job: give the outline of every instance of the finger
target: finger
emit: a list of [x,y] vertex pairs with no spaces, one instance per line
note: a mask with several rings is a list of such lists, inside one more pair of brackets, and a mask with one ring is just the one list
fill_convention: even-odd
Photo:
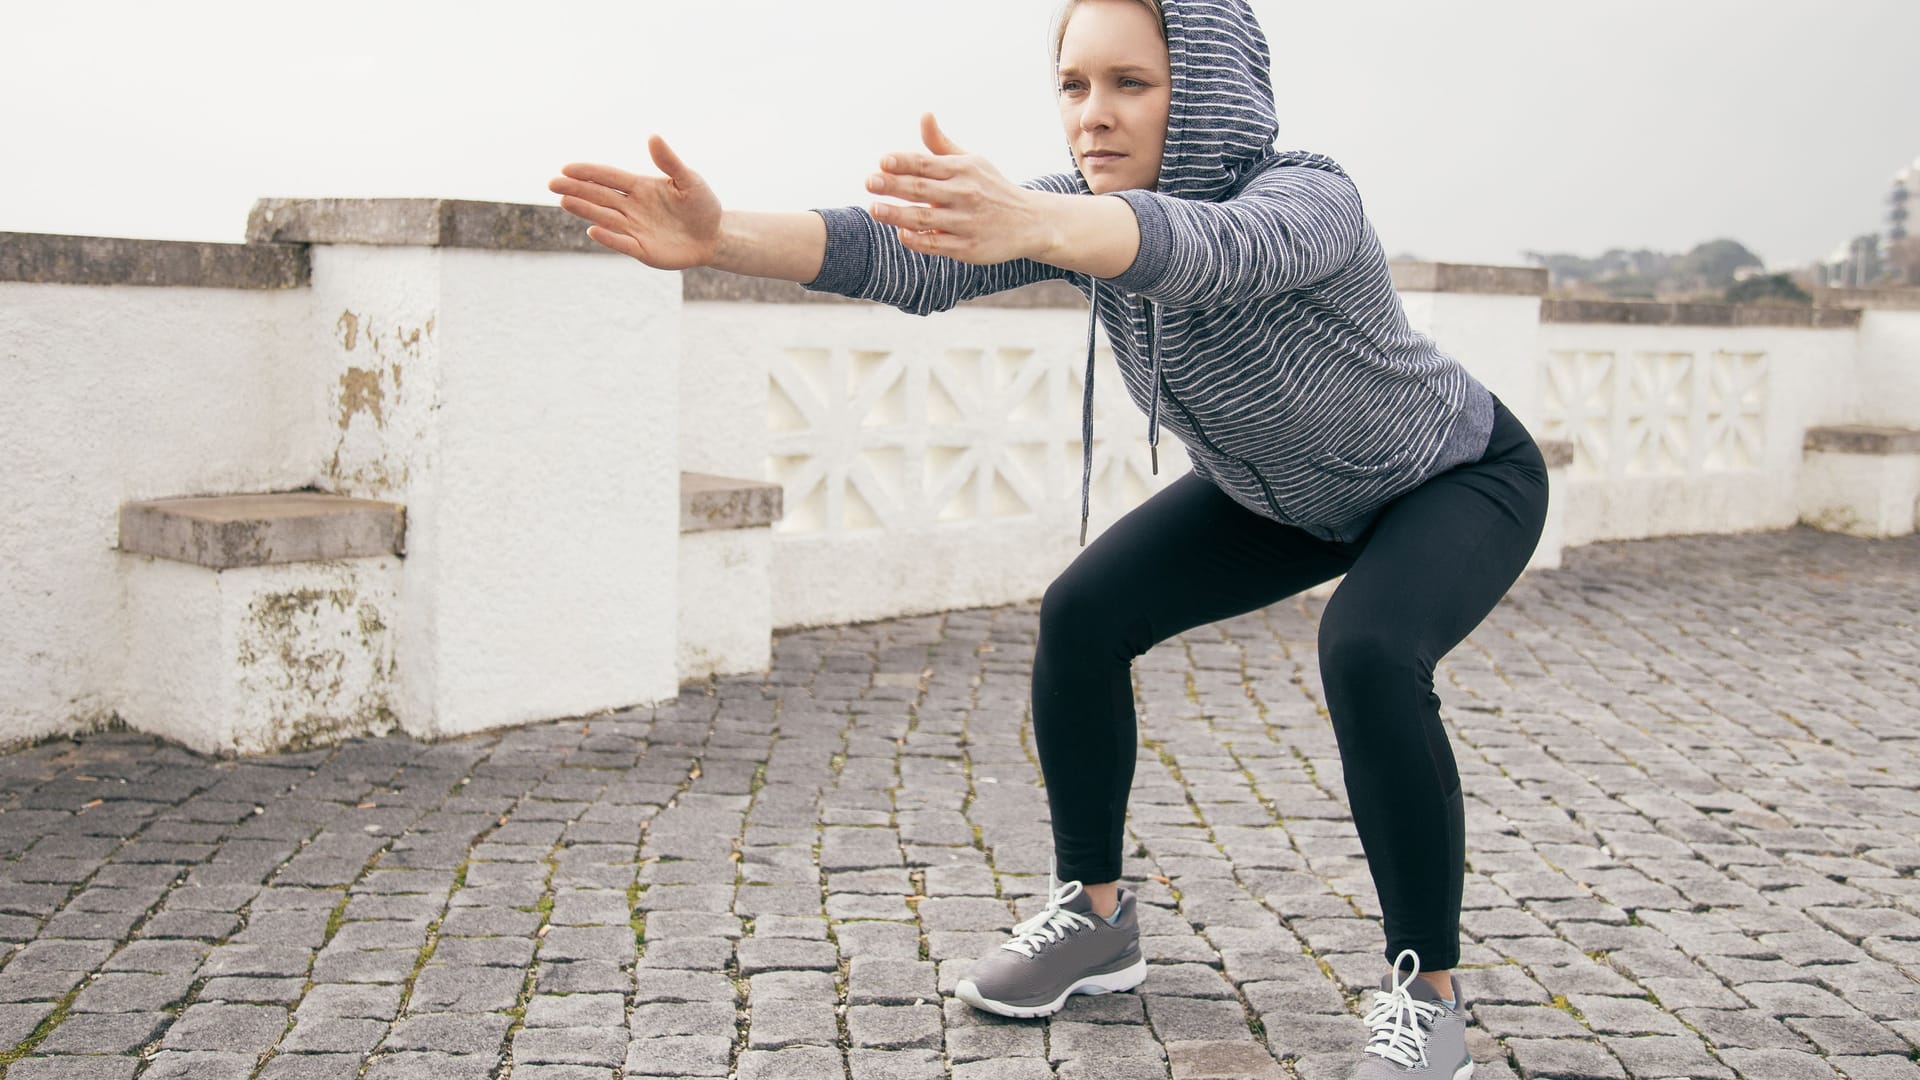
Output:
[[964,241],[950,233],[940,232],[917,232],[905,229],[895,229],[896,236],[900,243],[910,250],[931,255],[937,255],[958,259],[964,255],[966,248]]
[[676,186],[682,186],[694,177],[694,173],[668,145],[663,137],[656,134],[649,137],[648,145],[654,163],[662,172],[675,181]]
[[562,168],[563,176],[595,183],[619,192],[630,192],[639,187],[642,177],[613,166],[594,163],[570,163]]
[[622,230],[626,219],[619,212],[583,199],[564,195],[560,204],[563,210],[592,224],[615,230]]
[[904,227],[918,231],[937,230],[945,232],[954,232],[964,224],[964,215],[954,211],[920,205],[875,204],[869,212],[875,220],[898,227]]
[[565,197],[569,196],[607,207],[616,206],[629,197],[626,193],[602,185],[564,177],[553,178],[549,185],[550,190]]
[[588,228],[588,237],[615,252],[639,259],[642,253],[641,247],[633,237],[625,233],[597,227]]
[[924,113],[921,119],[922,136],[926,146],[936,154],[945,155],[956,155],[966,153],[949,138],[939,126],[932,112]]
[[881,163],[882,170],[890,174],[923,176],[932,179],[952,179],[959,171],[957,159],[915,152],[894,152],[883,157]]
[[877,194],[885,194],[912,202],[940,205],[949,205],[958,195],[950,183],[943,181],[931,180],[921,177],[880,173],[869,177],[868,190]]

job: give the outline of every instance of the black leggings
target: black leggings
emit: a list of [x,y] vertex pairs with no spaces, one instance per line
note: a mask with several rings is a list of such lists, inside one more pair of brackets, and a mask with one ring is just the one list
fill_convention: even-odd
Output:
[[1459,962],[1458,925],[1464,873],[1464,818],[1459,779],[1433,688],[1434,665],[1490,612],[1525,567],[1541,535],[1547,504],[1547,472],[1539,450],[1521,423],[1499,402],[1489,447],[1480,460],[1440,474],[1386,506],[1365,535],[1351,543],[1328,542],[1246,510],[1191,472],[1133,510],[1086,548],[1049,588],[1043,600],[1033,678],[1034,731],[1050,804],[1057,870],[1062,880],[1105,883],[1120,877],[1124,821],[1138,741],[1129,663],[1155,644],[1194,627],[1264,607],[1345,572],[1346,576],[1327,604],[1319,631],[1320,668],[1353,815],[1383,910],[1387,958],[1412,947],[1427,971],[1449,970]]

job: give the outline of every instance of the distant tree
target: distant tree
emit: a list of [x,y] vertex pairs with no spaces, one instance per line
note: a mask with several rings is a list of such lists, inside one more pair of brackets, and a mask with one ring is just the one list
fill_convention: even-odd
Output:
[[1812,297],[1785,272],[1767,275],[1756,275],[1732,284],[1725,290],[1724,298],[1727,303],[1759,304],[1812,304]]
[[1678,260],[1674,269],[1680,277],[1694,279],[1700,287],[1710,290],[1725,289],[1734,284],[1737,272],[1744,268],[1764,268],[1763,262],[1739,242],[1724,238],[1709,241],[1698,245]]

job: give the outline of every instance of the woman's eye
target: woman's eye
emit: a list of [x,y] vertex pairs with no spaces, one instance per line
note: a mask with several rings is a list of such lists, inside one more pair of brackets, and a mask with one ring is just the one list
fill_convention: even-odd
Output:
[[1136,85],[1142,86],[1146,85],[1144,83],[1134,79],[1125,79],[1122,83],[1132,83]]

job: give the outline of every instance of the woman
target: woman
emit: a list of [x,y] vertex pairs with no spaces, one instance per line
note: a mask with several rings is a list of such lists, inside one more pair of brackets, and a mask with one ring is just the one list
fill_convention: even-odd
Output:
[[[1524,567],[1541,533],[1547,498],[1545,465],[1526,430],[1462,365],[1409,328],[1355,186],[1335,163],[1319,155],[1273,151],[1277,123],[1265,39],[1246,0],[1069,0],[1054,40],[1059,110],[1076,169],[1015,185],[922,118],[927,152],[888,155],[867,187],[912,203],[773,214],[723,212],[711,190],[656,136],[648,144],[664,180],[594,165],[568,166],[552,187],[601,244],[665,270],[707,265],[928,313],[972,297],[1058,277],[1086,292],[1155,446],[1164,425],[1187,446],[1193,470],[1124,517],[1083,551],[1045,593],[1033,677],[1033,723],[1053,821],[1056,875],[1046,908],[970,969],[955,994],[975,1006],[1009,1016],[1047,1016],[1073,994],[1131,989],[1145,978],[1133,894],[1121,885],[1122,832],[1137,743],[1128,665],[1153,644],[1196,626],[1260,608],[1344,573],[1319,631],[1322,676],[1356,824],[1380,898],[1391,971],[1380,980],[1357,1077],[1466,1078],[1465,1007],[1452,980],[1465,864],[1461,786],[1433,691],[1434,664],[1490,612]],[[1090,472],[1093,326],[1090,321],[1081,540]]]

